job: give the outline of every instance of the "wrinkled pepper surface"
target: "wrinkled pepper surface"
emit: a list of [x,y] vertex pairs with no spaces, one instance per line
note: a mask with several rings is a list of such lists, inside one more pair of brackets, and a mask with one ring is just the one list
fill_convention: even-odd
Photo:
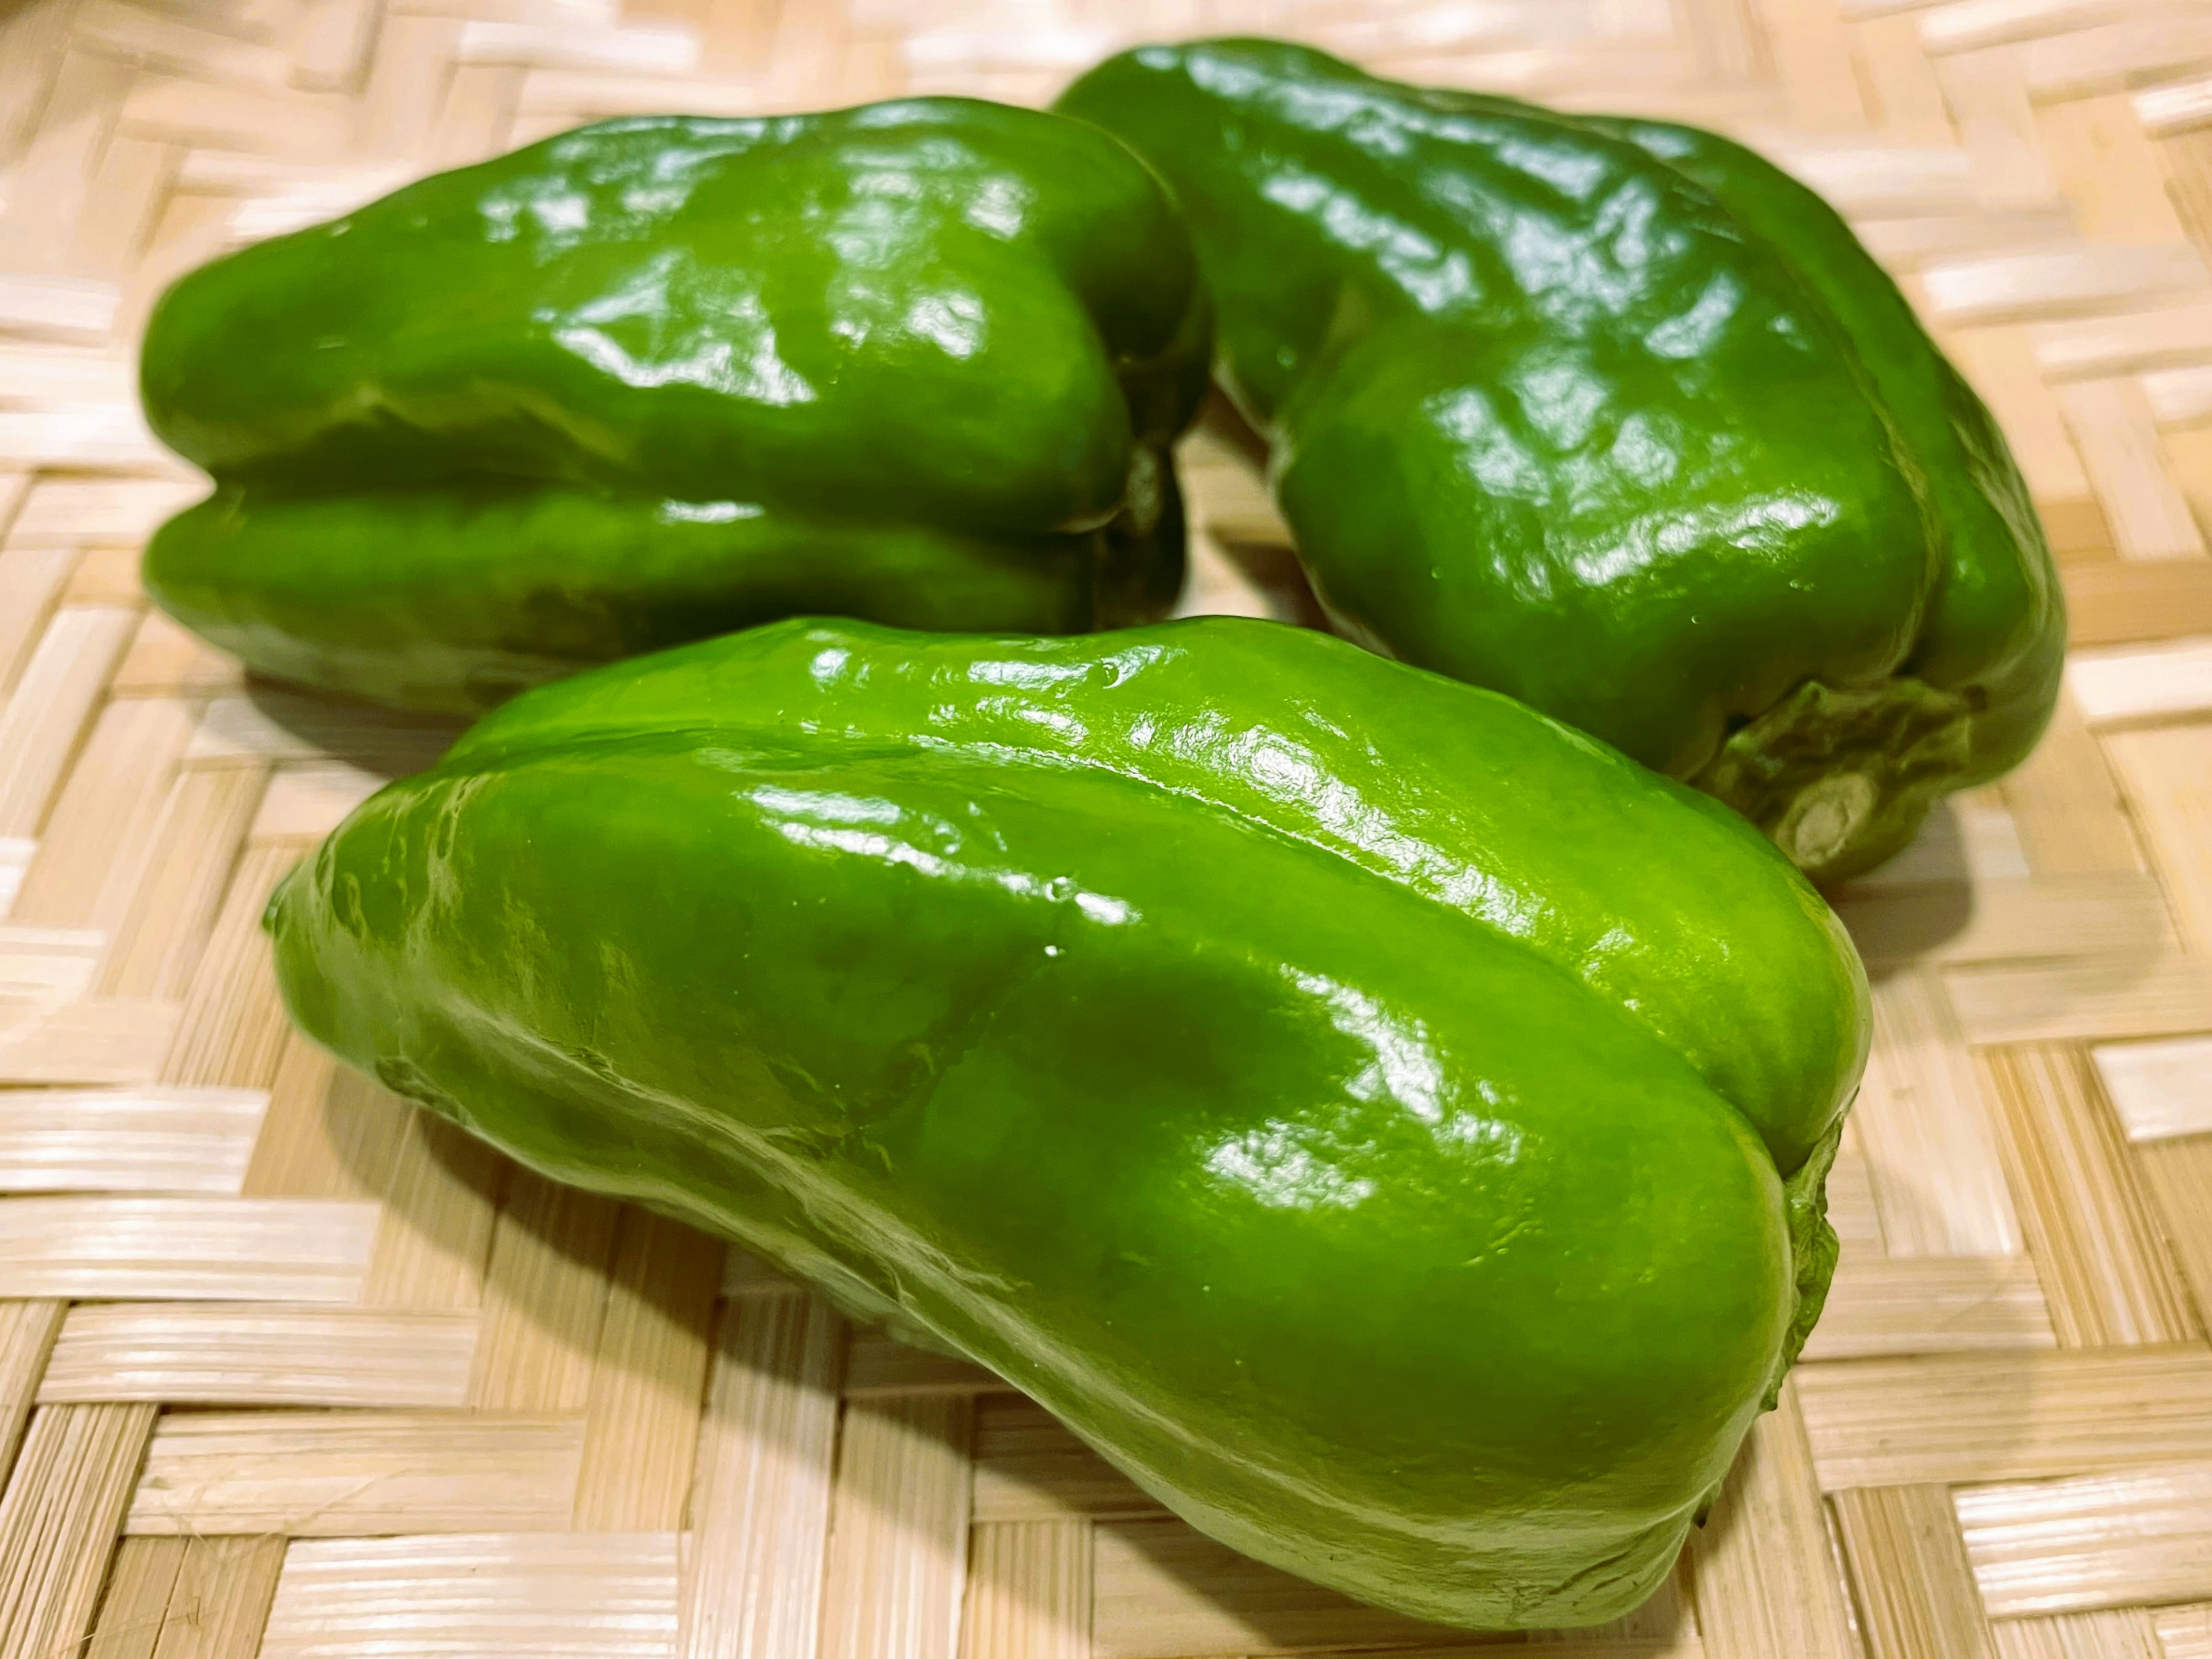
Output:
[[143,402],[157,434],[215,476],[216,491],[159,532],[145,562],[148,589],[169,612],[264,673],[412,708],[469,713],[578,667],[799,612],[834,612],[925,629],[1072,631],[1163,613],[1180,585],[1183,525],[1166,448],[1204,394],[1210,326],[1189,240],[1158,180],[1120,144],[1085,123],[977,100],[931,98],[773,119],[638,118],[606,122],[411,185],[341,219],[244,249],[185,276],[155,312],[142,358]]
[[1410,661],[1511,694],[1714,794],[1759,823],[1816,880],[1844,878],[1901,848],[1940,793],[1992,778],[2027,754],[2055,702],[2065,623],[2054,569],[2024,484],[1989,413],[1926,336],[1895,286],[1820,198],[1747,149],[1711,133],[1651,121],[1561,113],[1502,98],[1392,83],[1300,46],[1230,40],[1127,52],[1078,80],[1058,105],[1121,136],[1165,175],[1188,212],[1219,314],[1218,379],[1269,443],[1275,493],[1322,603],[1347,635]]
[[1656,1583],[1815,1318],[1835,1257],[1822,1185],[1869,1040],[1865,981],[1846,936],[1806,881],[1740,817],[1522,705],[1305,629],[1211,617],[1079,638],[980,639],[795,620],[612,665],[528,693],[477,725],[437,767],[372,797],[281,887],[269,913],[283,995],[311,1037],[555,1178],[643,1202],[734,1237],[862,1316],[986,1364],[1047,1406],[1164,1504],[1237,1549],[1378,1604],[1472,1627],[1579,1625],[1622,1614]]

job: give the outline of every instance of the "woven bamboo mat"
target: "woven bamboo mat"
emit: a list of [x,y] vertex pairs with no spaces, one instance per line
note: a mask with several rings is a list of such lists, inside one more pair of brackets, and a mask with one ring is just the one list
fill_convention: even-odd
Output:
[[[1227,29],[1298,34],[1399,75],[1692,118],[1745,136],[1828,192],[1855,221],[2003,418],[2063,557],[2077,640],[2067,704],[2039,756],[2002,786],[1957,801],[1906,856],[1840,900],[1878,979],[1876,1054],[1832,1188],[1845,1255],[1825,1324],[1668,1590],[1619,1628],[1536,1639],[1561,1659],[2207,1659],[2212,1647],[2212,8],[2116,0],[0,0],[0,1659],[1158,1659],[1353,1648],[1429,1653],[1469,1639],[1372,1612],[1237,1559],[1163,1514],[1035,1407],[980,1375],[854,1329],[754,1264],[678,1227],[544,1184],[343,1072],[286,1033],[256,922],[270,884],[380,777],[434,754],[445,735],[261,690],[144,607],[133,568],[146,530],[195,487],[143,434],[129,390],[134,337],[160,286],[219,249],[338,211],[411,175],[614,112],[794,110],[927,89],[1033,100],[1125,40]],[[1249,474],[1201,441],[1189,454],[1201,558],[1194,606],[1286,612],[1279,530]]]

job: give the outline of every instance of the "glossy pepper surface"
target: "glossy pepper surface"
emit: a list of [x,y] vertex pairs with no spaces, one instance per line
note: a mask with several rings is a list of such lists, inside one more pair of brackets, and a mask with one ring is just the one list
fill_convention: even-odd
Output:
[[1126,139],[1166,176],[1188,214],[1219,313],[1218,378],[1270,445],[1273,487],[1319,598],[1346,634],[1407,660],[1510,693],[1723,799],[1759,823],[1816,879],[1840,879],[1894,853],[1942,792],[1990,779],[2026,755],[2056,697],[2064,624],[2052,563],[2021,479],[1990,416],[1923,332],[1896,288],[1825,203],[1757,155],[1713,134],[1655,122],[1565,114],[1498,97],[1399,85],[1295,45],[1230,40],[1133,51],[1086,74],[1058,104]]
[[341,219],[246,248],[185,276],[155,312],[141,362],[143,402],[155,433],[216,478],[216,492],[160,532],[145,562],[149,591],[173,615],[263,672],[409,708],[468,713],[578,667],[799,612],[836,612],[921,628],[1069,632],[1164,612],[1181,580],[1183,526],[1166,449],[1205,390],[1209,321],[1189,240],[1157,179],[1118,143],[1084,123],[970,100],[926,99],[773,119],[633,118],[591,125],[485,163],[427,179]]
[[793,621],[617,665],[529,693],[483,721],[434,769],[374,796],[281,888],[269,914],[286,1001],[319,1042],[556,1178],[640,1200],[737,1237],[860,1315],[982,1363],[1039,1400],[1176,1511],[1249,1554],[1392,1608],[1476,1627],[1594,1623],[1624,1613],[1654,1586],[1816,1316],[1835,1255],[1821,1185],[1867,1047],[1866,983],[1847,938],[1804,879],[1741,818],[1521,705],[1304,629],[1212,617],[1080,638],[992,640]]

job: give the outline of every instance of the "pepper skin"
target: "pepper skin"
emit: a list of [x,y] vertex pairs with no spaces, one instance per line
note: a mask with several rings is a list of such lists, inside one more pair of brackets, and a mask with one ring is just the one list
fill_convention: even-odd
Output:
[[1820,199],[1747,150],[1710,133],[1647,121],[1565,114],[1500,98],[1396,84],[1296,45],[1231,40],[1132,51],[1078,80],[1057,106],[1120,136],[1161,170],[1188,211],[1220,317],[1218,378],[1270,445],[1273,483],[1319,599],[1342,631],[1377,650],[1518,697],[1725,801],[1759,824],[1816,880],[1840,881],[1898,851],[1941,793],[1996,776],[2030,750],[2056,702],[2065,623],[2054,568],[2022,481],[1990,416],[1921,329],[1895,286]]
[[975,100],[922,98],[827,114],[750,120],[656,118],[610,121],[410,185],[344,218],[245,249],[185,276],[156,308],[142,357],[143,401],[155,433],[216,478],[215,495],[168,523],[148,550],[146,586],[172,615],[264,674],[411,709],[469,714],[580,667],[797,613],[835,612],[924,629],[1073,632],[1164,613],[1181,585],[1183,521],[1167,450],[1204,395],[1211,324],[1188,238],[1155,176],[1118,143],[1084,123]]
[[641,1201],[738,1238],[859,1314],[987,1365],[1040,1401],[1177,1513],[1249,1554],[1393,1609],[1477,1628],[1589,1624],[1624,1613],[1654,1587],[1816,1317],[1835,1256],[1821,1186],[1868,1043],[1867,986],[1848,939],[1808,884],[1738,817],[1510,700],[1374,656],[1324,633],[1209,617],[1075,639],[981,639],[793,621],[614,665],[527,694],[481,723],[434,769],[374,796],[277,892],[270,916],[284,997],[310,1037],[556,1178]]

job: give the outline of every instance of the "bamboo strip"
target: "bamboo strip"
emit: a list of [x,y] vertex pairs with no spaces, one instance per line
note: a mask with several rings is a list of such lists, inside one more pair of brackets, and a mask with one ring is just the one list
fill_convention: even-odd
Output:
[[2173,136],[2212,120],[2212,80],[2187,80],[2171,85],[2148,89],[2135,95],[2131,106],[2147,131],[2155,136]]
[[0,327],[29,334],[97,343],[106,340],[115,324],[120,295],[112,283],[64,276],[0,273]]
[[2154,1626],[2166,1659],[2212,1659],[2212,1605],[2160,1609],[2154,1616]]
[[1938,1485],[1858,1488],[1837,1492],[1832,1498],[1843,1547],[1852,1574],[1869,1659],[1996,1659],[1996,1650],[1947,1491]]
[[825,1659],[956,1659],[967,1565],[974,1407],[967,1395],[933,1395],[852,1404],[846,1408],[832,1492],[831,1526],[825,1572],[822,1652]]
[[1711,1659],[1769,1659],[1784,1653],[1804,1659],[1858,1659],[1850,1611],[1832,1563],[1820,1493],[1799,1402],[1801,1370],[1784,1384],[1776,1410],[1756,1421],[1711,1514],[1690,1541],[1698,1626]]
[[178,1036],[165,1068],[170,1081],[266,1089],[272,1081],[289,1028],[277,994],[270,955],[259,926],[271,888],[298,859],[295,850],[285,847],[249,848],[239,862],[186,998]]
[[170,793],[150,875],[141,887],[134,907],[121,927],[96,988],[102,995],[181,1000],[211,934],[242,836],[261,795],[266,776],[257,769],[237,768],[188,772],[178,778]]
[[[192,192],[252,201],[287,198],[301,191],[321,190],[328,210],[319,217],[335,217],[404,185],[420,173],[420,169],[404,161],[368,160],[357,165],[328,166],[285,157],[217,149],[196,149],[190,153],[179,174],[179,188]],[[395,21],[395,34],[421,27],[410,21]],[[432,33],[446,33],[434,23]]]
[[2182,303],[2041,325],[2031,331],[2036,362],[2046,378],[2055,380],[2119,375],[2212,358],[2212,303],[2194,300]]
[[47,830],[15,901],[12,917],[24,923],[92,928],[112,935],[123,924],[151,864],[168,809],[167,787],[190,737],[193,712],[180,701],[146,698],[111,703],[102,710],[58,799]]
[[1094,1528],[1092,1650],[1095,1659],[1197,1659],[1198,1656],[1266,1653],[1310,1649],[1462,1645],[1468,1637],[1364,1605],[1237,1554],[1175,1518],[1105,1522]]
[[1856,74],[1844,21],[1834,5],[1815,8],[1767,3],[1745,9],[1757,15],[1756,28],[1765,40],[1787,104],[1811,125],[1821,127],[1858,126],[1871,115],[1868,94]]
[[[162,132],[173,141],[194,145],[330,160],[342,157],[355,123],[350,101],[337,94],[302,94],[247,88],[218,88],[190,78],[143,76],[135,82],[122,106],[125,130]],[[94,298],[87,295],[76,307],[88,324],[98,313]],[[87,331],[106,334],[111,323],[105,319]]]
[[99,1404],[46,1407],[36,1412],[0,1506],[0,1659],[46,1659],[72,1652],[89,1633],[96,1601],[134,1481],[145,1456],[156,1409],[149,1404]]
[[1833,1282],[1821,1317],[1804,1350],[1808,1361],[1924,1353],[2049,1348],[2056,1344],[2051,1318],[2034,1264],[2021,1256],[1870,1258],[1846,1254]]
[[1043,1408],[1017,1394],[979,1397],[975,1407],[972,1511],[978,1524],[1158,1516],[1164,1509]]
[[1083,1522],[1048,1521],[982,1523],[975,1526],[959,1651],[963,1659],[1091,1659],[1092,1541],[1091,1525]]
[[2193,366],[2160,370],[2142,375],[2138,383],[2152,418],[2159,427],[2190,426],[2203,422],[2212,410],[2212,386],[2202,368]]
[[70,1310],[38,1388],[43,1403],[125,1401],[204,1404],[339,1407],[458,1407],[464,1405],[478,1322],[467,1314],[401,1312],[257,1303],[250,1304],[88,1304]]
[[[156,218],[144,251],[110,302],[123,328],[134,331],[143,327],[161,293],[185,271],[223,251],[226,243],[219,205],[205,198],[173,193]],[[178,135],[167,134],[163,136],[175,141]]]
[[681,1650],[687,1659],[802,1659],[815,1653],[820,1635],[843,1323],[825,1307],[795,1290],[770,1289],[733,1300],[725,1310],[702,1428],[690,1514],[696,1536],[685,1576]]
[[408,1115],[385,1201],[362,1297],[364,1305],[431,1310],[473,1310],[481,1304],[485,1266],[508,1165],[487,1146],[451,1125],[416,1109]]
[[2094,1040],[2202,1031],[2212,1026],[2212,968],[2205,958],[2170,954],[2145,960],[2114,957],[1992,964],[1945,969],[1944,983],[1966,1040],[1979,1045]]
[[250,696],[217,696],[209,703],[186,756],[189,764],[255,763],[323,766],[333,761],[396,776],[422,770],[434,763],[460,731],[456,722],[403,717],[353,704],[323,700],[262,686]]
[[155,1659],[256,1659],[286,1553],[285,1540],[275,1537],[198,1537],[188,1540],[155,1651]]
[[[1836,896],[1840,903],[1849,904],[1900,897],[1900,890],[2016,887],[2035,877],[2015,815],[2002,793],[1994,789],[1980,789],[1947,798],[1930,811],[1914,839],[1894,858],[1857,878]],[[1913,895],[1924,902],[1935,898],[1939,910],[1954,923],[1973,920],[1971,907],[1962,918],[1956,893]],[[2063,878],[2033,884],[2037,890],[2053,894],[2063,891]]]
[[79,547],[99,544],[137,546],[143,542],[161,520],[205,492],[205,485],[194,478],[69,475],[41,475],[9,531],[10,545]]
[[1843,1147],[1832,1168],[1826,1187],[1829,1220],[1848,1259],[1882,1255],[1884,1249],[1878,1210],[1873,1191],[1870,1170],[1859,1146],[1856,1124],[1847,1117]]
[[289,79],[290,54],[266,41],[242,40],[203,25],[111,0],[86,0],[75,25],[78,40],[96,49],[137,57],[167,72],[194,75],[216,82],[281,87]]
[[[665,79],[650,76],[626,76],[591,71],[475,64],[460,66],[464,71],[501,73],[507,77],[491,93],[507,118],[548,118],[574,124],[617,117],[653,113],[665,105],[669,91]],[[758,113],[765,101],[761,86],[747,81],[720,82],[693,78],[685,82],[685,109],[700,114],[741,117]]]
[[1209,426],[1201,427],[1179,454],[1193,519],[1206,533],[1221,543],[1291,549],[1293,540],[1268,491],[1261,470],[1265,457],[1243,452],[1242,442],[1258,442],[1231,428],[1224,434],[1214,427],[1242,421],[1218,406],[1208,410]]
[[0,1007],[0,1085],[150,1085],[161,1072],[183,1012],[177,1004],[121,999],[88,999],[62,1005],[21,1024],[9,1025]]
[[2104,505],[2117,550],[2124,559],[2148,561],[2202,558],[2207,550],[2204,538],[2162,455],[2154,410],[2139,380],[2083,380],[2059,386],[2057,394],[2092,483]]
[[1942,981],[1929,969],[1896,974],[1875,986],[1875,1043],[1853,1115],[1856,1136],[1863,1151],[1887,1250],[1892,1255],[2006,1255],[2021,1249],[2019,1228],[1994,1143],[1979,1081]]
[[1987,1052],[1980,1059],[1995,1100],[2001,1150],[2059,1342],[2075,1347],[2186,1341],[2203,1335],[2139,1186],[2116,1117],[2100,1097],[2094,1070],[2082,1053],[2069,1047],[2034,1047]]
[[494,1233],[483,1299],[482,1332],[469,1390],[469,1404],[482,1409],[580,1413],[587,1404],[609,1290],[607,1278],[619,1207],[610,1200],[556,1185],[527,1171],[517,1170],[510,1179],[507,1200]]
[[2039,873],[2054,874],[2134,870],[2142,867],[2118,791],[2100,748],[2071,696],[2062,696],[2045,737],[2026,763],[2002,780],[1998,789],[2011,806],[2033,866]]
[[577,1659],[674,1659],[677,1650],[678,1567],[676,1534],[659,1533],[522,1534],[302,1540],[291,1546],[259,1652],[261,1659],[386,1659],[386,1656],[435,1654],[438,1659],[515,1659],[519,1656],[577,1656]]
[[72,228],[66,260],[72,268],[106,276],[118,276],[128,272],[144,244],[173,182],[179,152],[176,147],[159,140],[119,133],[112,138],[101,157],[89,191],[86,210]]
[[[279,1534],[294,1537],[348,1537],[368,1534],[567,1530],[582,1450],[580,1418],[394,1411],[304,1413],[276,1412],[193,1413],[165,1417],[155,1432],[125,1525],[131,1534]],[[46,1407],[45,1411],[139,1410],[137,1407]]]
[[94,1091],[22,1090],[0,1092],[0,1192],[155,1192],[236,1194],[267,1106],[267,1097],[256,1091],[152,1087]]
[[[398,155],[419,142],[434,119],[443,91],[442,78],[455,64],[466,21],[464,15],[396,15],[387,20],[375,43],[356,120],[359,147],[372,156]],[[467,9],[447,7],[449,14]]]
[[2212,728],[2199,726],[2116,732],[2103,744],[2189,948],[2198,953],[2212,952]]
[[155,1659],[171,1600],[191,1541],[183,1538],[124,1538],[118,1546],[94,1633],[85,1649],[86,1659]]
[[237,660],[204,643],[158,611],[148,611],[110,682],[110,694],[115,697],[154,696],[199,699],[239,691],[244,684],[244,671]]
[[2203,1088],[2203,1079],[2212,1075],[2212,1037],[2192,1037],[2166,1041],[2102,1045],[2092,1050],[2092,1059],[2130,1140],[2139,1142],[2212,1132],[2212,1091]]
[[81,18],[77,40],[62,57],[39,126],[18,166],[16,186],[0,220],[0,258],[11,268],[35,270],[63,268],[59,256],[68,243],[67,232],[82,214],[90,179],[115,122],[118,104],[131,77],[128,64],[76,48],[82,43]]
[[135,1196],[21,1196],[0,1204],[0,1296],[179,1300],[354,1302],[359,1296],[378,1218],[374,1205],[333,1200]]
[[[2041,102],[2037,112],[2043,147],[2050,157],[2063,194],[2075,209],[2080,234],[2092,240],[2156,244],[2185,239],[2188,233],[2165,186],[2157,144],[2144,133],[2124,96],[2099,94]],[[2043,53],[2024,46],[2020,54],[2024,73],[2033,74],[2033,60],[2054,58],[2067,38],[2062,35],[2040,42]],[[2081,63],[2094,74],[2094,62],[2085,55]]]
[[0,1302],[0,1489],[3,1487],[33,1407],[40,1377],[64,1322],[64,1304],[56,1300]]
[[2125,646],[2212,632],[2212,565],[2192,560],[2164,560],[2157,564],[2077,564],[2066,570],[2066,629],[2081,646]]
[[2147,1609],[2129,1610],[1998,1620],[1993,1624],[2000,1659],[2168,1659],[2158,1639],[2154,1620]]
[[2167,1238],[2187,1283],[2191,1288],[2200,1321],[2212,1322],[2212,1136],[2196,1136],[2138,1146],[2134,1159],[2159,1209]]
[[700,50],[696,34],[689,28],[634,27],[597,30],[570,26],[556,28],[526,22],[476,21],[464,26],[455,58],[462,64],[513,64],[619,73],[684,75],[698,66]]
[[[127,401],[136,394],[129,356],[109,346],[70,346],[0,339],[0,403],[33,408],[55,403]],[[0,531],[4,531],[30,482],[27,476],[19,475],[8,484],[0,485]],[[0,224],[9,216],[0,211]]]
[[1872,969],[1917,963],[1969,963],[2021,957],[2154,952],[2172,936],[2160,884],[2144,873],[2108,872],[2065,876],[2033,876],[2016,881],[1982,881],[1937,900],[1925,890],[1839,894],[1834,908]]
[[269,1102],[240,1188],[256,1195],[380,1199],[388,1194],[414,1108],[358,1073],[343,1066],[295,1031],[288,1040],[270,1092]]
[[359,173],[331,173],[315,169],[265,194],[248,195],[233,208],[227,226],[228,241],[246,243],[293,232],[353,210],[407,180],[406,170],[376,167]]
[[88,990],[107,939],[98,931],[77,928],[40,927],[12,924],[0,927],[0,1011],[32,1013],[82,996]]
[[357,767],[336,764],[283,768],[275,774],[250,833],[255,841],[293,840],[313,842],[331,832],[354,808],[386,781],[380,775]]
[[[2199,298],[2212,282],[2198,252],[2185,242],[2142,246],[2078,246],[1930,266],[1921,276],[1935,320],[1946,327],[1983,326],[2006,321],[2036,321],[2190,294]],[[2039,147],[2032,143],[2008,146],[2010,161],[2042,157]],[[2039,192],[2032,181],[2020,189],[2005,191],[2002,200],[2032,200]],[[1984,200],[2002,199],[1985,191]]]
[[978,1393],[1012,1392],[1012,1386],[985,1369],[954,1357],[908,1346],[877,1329],[858,1328],[850,1334],[843,1390],[847,1399],[934,1393]]
[[[2071,215],[2064,204],[2029,201],[2012,205],[1898,219],[1863,219],[1854,227],[1863,245],[1881,264],[1903,276],[1927,267],[2033,242],[2062,240],[2074,231]],[[2094,521],[2101,538],[2102,513],[2093,499],[2078,492],[2087,488],[2083,479],[2074,494],[2062,498],[2038,497],[2037,509],[2062,520]],[[2053,548],[2109,544],[2107,538],[2084,542],[2068,538],[2076,527],[2073,522],[2055,526]],[[2036,401],[2049,402],[2049,393],[2039,380],[2035,386]],[[2065,466],[2069,475],[2079,475],[2079,461],[2069,455]],[[2045,468],[2027,472],[2032,478],[2048,471]],[[2071,447],[2063,434],[2057,441]],[[2054,410],[2051,423],[2058,424]]]
[[574,1520],[579,1529],[625,1532],[680,1529],[696,1459],[700,1414],[707,1377],[722,1246],[689,1228],[635,1209],[623,1211],[609,1282],[607,1305],[587,1396],[585,1449]]
[[381,8],[373,0],[311,0],[303,9],[301,33],[295,42],[291,78],[293,84],[317,90],[353,91],[365,70]]
[[64,607],[54,613],[0,714],[0,836],[30,836],[38,834],[52,795],[135,624],[136,613],[118,607]]
[[1954,1494],[1965,1543],[1983,1597],[1991,1614],[2002,1616],[2075,1612],[2128,1604],[2212,1598],[2212,1464],[2200,1462],[2014,1486],[1965,1486]]
[[[456,65],[427,153],[430,164],[441,167],[465,165],[485,159],[504,149],[518,104],[520,87],[534,76],[528,71],[511,65],[470,64]],[[711,106],[702,112],[717,112]]]
[[[1953,53],[1935,64],[1960,142],[1972,160],[1982,202],[2006,208],[2039,206],[2057,198],[2057,181],[2035,136],[2035,114],[2016,51],[1994,49]],[[2089,310],[2127,299],[2135,281],[2108,262],[2069,256],[2075,249],[2052,254],[2006,254],[1984,261],[1929,268],[1929,310],[1948,326],[2021,321],[2058,310]]]
[[2062,1351],[2038,1355],[1919,1357],[1805,1367],[1795,1374],[1808,1435],[1822,1488],[1832,1492],[1855,1487],[2040,1479],[2140,1465],[2212,1458],[2212,1349],[2191,1346]]
[[0,838],[0,921],[4,921],[9,915],[29,865],[35,856],[38,842],[21,837]]
[[125,400],[93,402],[52,399],[29,408],[0,408],[0,465],[33,471],[45,469],[161,466],[163,463],[134,406]]
[[2127,649],[2077,652],[2069,658],[2066,684],[2086,722],[2092,727],[2198,715],[2212,711],[2212,642],[2190,641]]
[[2212,59],[2212,40],[2203,19],[2191,15],[2155,12],[2024,42],[2022,48],[2023,66],[2032,91],[2043,98],[2119,92],[2145,76],[2160,76]]
[[[138,576],[138,550],[125,546],[93,546],[82,552],[61,598],[62,606],[107,605],[130,607],[135,611],[147,604],[147,599]],[[138,419],[135,408],[127,406],[129,418],[136,424]],[[135,618],[130,633],[135,637],[137,622]]]

